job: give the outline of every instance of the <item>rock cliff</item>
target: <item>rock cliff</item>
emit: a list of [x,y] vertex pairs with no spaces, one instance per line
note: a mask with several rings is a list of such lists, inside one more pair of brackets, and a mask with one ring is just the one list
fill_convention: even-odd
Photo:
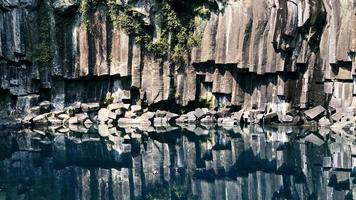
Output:
[[[236,106],[246,110],[268,110],[283,112],[293,109],[304,109],[318,105],[330,107],[342,112],[352,112],[356,105],[355,55],[356,51],[356,0],[253,0],[201,1],[202,5],[196,7],[200,14],[185,14],[191,11],[184,0],[161,1],[157,0],[109,0],[105,1],[91,0],[0,0],[0,110],[10,114],[15,110],[26,111],[38,101],[50,100],[56,108],[62,108],[74,102],[98,102],[107,100],[135,104],[157,105],[165,101],[172,101],[184,106],[209,97],[214,106]],[[183,26],[169,25],[171,12]],[[121,21],[125,17],[137,18],[144,26],[135,26],[135,21]],[[148,50],[160,47],[164,56],[157,56]],[[150,35],[148,40],[159,41],[150,45],[144,45],[144,35]],[[185,25],[187,16],[191,17],[195,23],[192,28]],[[193,45],[186,45],[193,36],[198,38]],[[131,22],[124,25],[136,28],[131,31],[123,26],[123,22]],[[184,49],[175,61],[179,47]],[[177,28],[166,30],[166,26]],[[115,25],[118,20],[120,29]],[[180,40],[187,41],[184,45]],[[181,32],[176,32],[178,26]]]

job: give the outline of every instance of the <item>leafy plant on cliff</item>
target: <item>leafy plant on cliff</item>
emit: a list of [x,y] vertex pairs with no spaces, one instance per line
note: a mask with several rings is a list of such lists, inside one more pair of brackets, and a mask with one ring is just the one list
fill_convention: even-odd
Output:
[[199,44],[201,39],[201,33],[197,29],[203,19],[208,18],[212,11],[217,11],[217,6],[212,2],[208,0],[198,0],[194,1],[182,0],[158,0],[152,9],[151,14],[154,16],[155,34],[152,26],[145,23],[143,19],[145,16],[143,14],[136,11],[129,5],[122,6],[114,0],[108,0],[107,4],[109,7],[111,19],[115,28],[125,31],[129,35],[135,37],[135,42],[142,45],[147,53],[159,58],[165,58],[170,60],[174,63],[178,65],[182,64],[186,61],[191,49]]
[[208,107],[209,109],[213,109],[215,106],[216,99],[213,93],[211,92],[206,92],[205,95],[204,95],[199,98],[199,102],[198,102],[200,105],[200,107]]
[[51,52],[51,48],[50,41],[51,43],[50,34],[50,18],[49,11],[46,7],[45,3],[41,3],[38,10],[37,15],[37,19],[38,37],[38,41],[36,45],[35,43],[34,49],[35,47],[34,60],[37,64],[40,72],[45,71],[50,65],[51,59],[52,61]]

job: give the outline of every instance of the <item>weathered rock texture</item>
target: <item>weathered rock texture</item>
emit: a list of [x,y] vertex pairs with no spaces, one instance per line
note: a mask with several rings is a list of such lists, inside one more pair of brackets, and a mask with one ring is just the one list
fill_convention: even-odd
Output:
[[[27,109],[37,100],[51,100],[59,108],[76,101],[89,102],[100,101],[110,92],[114,101],[134,103],[141,99],[151,104],[166,100],[175,100],[183,106],[209,93],[214,95],[218,105],[235,105],[247,109],[285,111],[294,108],[306,108],[316,105],[330,106],[344,112],[351,112],[350,108],[356,107],[355,55],[356,51],[356,4],[354,0],[292,0],[288,1],[268,0],[228,0],[222,13],[211,13],[210,19],[204,21],[198,29],[203,34],[200,45],[194,48],[185,66],[181,67],[172,66],[170,61],[152,58],[124,32],[114,29],[109,17],[109,11],[106,5],[100,3],[94,8],[90,9],[88,25],[83,22],[78,9],[80,2],[76,0],[20,0],[0,0],[0,105],[2,110]],[[142,1],[136,4],[142,7]],[[151,19],[153,26],[155,21]]]

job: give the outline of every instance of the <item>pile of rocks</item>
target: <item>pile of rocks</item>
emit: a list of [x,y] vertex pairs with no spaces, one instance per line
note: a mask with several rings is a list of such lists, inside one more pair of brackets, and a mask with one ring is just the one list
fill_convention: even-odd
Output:
[[102,136],[106,136],[113,132],[109,129],[117,126],[126,128],[133,127],[139,127],[143,129],[150,127],[167,127],[173,125],[192,125],[196,124],[203,125],[207,125],[212,124],[224,127],[233,127],[238,125],[257,124],[264,124],[303,125],[325,127],[331,126],[336,130],[342,130],[346,127],[349,131],[355,129],[355,119],[352,113],[347,115],[331,109],[327,110],[321,106],[317,106],[308,110],[302,111],[292,111],[284,114],[273,112],[265,112],[257,110],[241,110],[237,112],[233,112],[228,108],[224,108],[217,111],[206,108],[199,108],[181,115],[167,111],[159,110],[151,111],[138,105],[133,105],[121,103],[113,103],[106,106],[102,106],[98,103],[83,103],[77,102],[60,110],[55,110],[50,101],[44,101],[30,108],[29,113],[22,121],[24,125],[33,127],[50,126],[54,127],[62,132],[71,131],[85,132],[82,129],[88,129],[95,124],[95,128],[99,129]]

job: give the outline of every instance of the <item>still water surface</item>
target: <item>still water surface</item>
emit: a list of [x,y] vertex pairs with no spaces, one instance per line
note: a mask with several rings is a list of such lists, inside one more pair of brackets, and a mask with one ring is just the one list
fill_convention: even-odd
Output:
[[235,128],[230,130],[217,128],[205,129],[201,128],[200,136],[188,129],[172,128],[141,134],[130,133],[126,136],[124,130],[109,138],[102,138],[93,130],[87,134],[69,133],[49,133],[42,135],[30,130],[0,130],[0,200],[10,199],[17,200],[45,200],[54,199],[73,200],[81,199],[100,200],[153,199],[202,199],[207,200],[240,199],[244,200],[295,199],[326,199],[353,199],[352,192],[354,179],[352,169],[352,144],[350,138],[345,138],[337,134],[310,135],[306,137],[296,137],[310,134],[307,130],[281,127],[277,128],[264,128],[248,127],[243,129]]

